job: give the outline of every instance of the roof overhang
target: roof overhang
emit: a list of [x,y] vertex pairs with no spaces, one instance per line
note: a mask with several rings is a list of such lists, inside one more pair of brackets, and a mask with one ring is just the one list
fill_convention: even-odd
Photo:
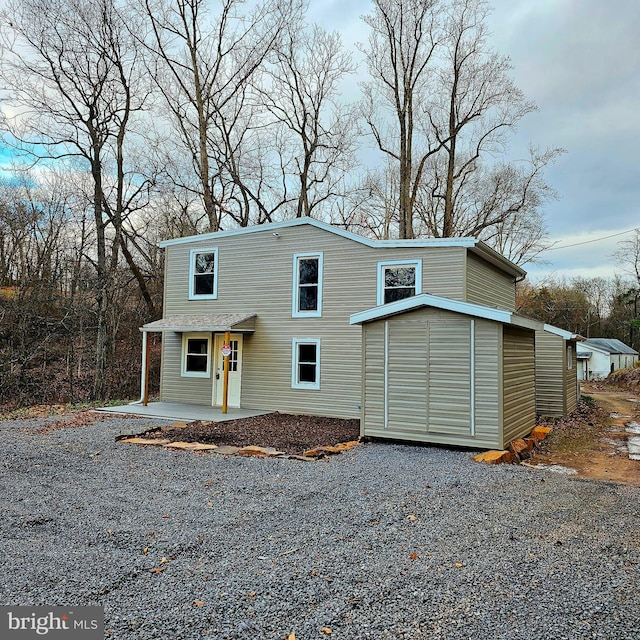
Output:
[[544,331],[551,333],[560,337],[566,340],[584,341],[586,339],[579,334],[573,333],[548,324],[544,324]]
[[381,249],[390,248],[465,247],[477,254],[507,273],[520,280],[526,276],[526,271],[521,268],[481,241],[472,237],[459,237],[404,239],[383,240],[364,237],[329,224],[307,217],[278,222],[270,223],[166,240],[158,243],[160,248],[205,241],[215,241],[220,238],[230,237],[262,232],[270,232],[278,238],[281,230],[304,225],[309,225],[369,247]]
[[232,331],[238,333],[250,333],[255,331],[255,323],[257,314],[253,313],[239,314],[230,314],[192,315],[180,315],[170,316],[144,325],[139,329],[143,332],[175,332],[179,333],[200,332],[221,332]]
[[449,311],[477,318],[481,318],[532,330],[543,330],[543,323],[502,309],[469,303],[429,294],[420,294],[406,299],[372,308],[361,312],[350,315],[350,325],[362,324],[389,317],[424,307],[431,307]]

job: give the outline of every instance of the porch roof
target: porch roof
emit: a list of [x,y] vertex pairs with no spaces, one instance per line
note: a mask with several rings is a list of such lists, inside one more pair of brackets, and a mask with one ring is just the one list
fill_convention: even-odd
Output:
[[179,333],[208,331],[213,332],[219,332],[232,331],[238,333],[249,333],[255,331],[255,321],[258,314],[252,313],[227,313],[225,314],[197,315],[180,315],[170,316],[144,325],[139,329],[143,332],[175,332]]

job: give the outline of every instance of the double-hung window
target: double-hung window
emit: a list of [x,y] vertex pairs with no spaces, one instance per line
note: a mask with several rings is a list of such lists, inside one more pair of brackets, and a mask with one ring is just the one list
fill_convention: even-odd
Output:
[[312,254],[295,254],[293,260],[293,285],[292,308],[292,317],[322,317],[322,287],[323,253],[314,253]]
[[204,299],[217,299],[218,253],[217,248],[211,248],[209,249],[192,249],[190,255],[190,265],[189,300]]
[[294,338],[292,342],[292,388],[301,389],[320,389],[320,339],[302,339]]
[[421,284],[422,264],[422,260],[403,260],[392,262],[378,262],[378,279],[377,302],[378,305],[386,304],[404,299],[421,293]]
[[209,335],[205,334],[184,334],[182,350],[183,354],[182,359],[182,375],[188,377],[210,377],[211,363],[211,340]]

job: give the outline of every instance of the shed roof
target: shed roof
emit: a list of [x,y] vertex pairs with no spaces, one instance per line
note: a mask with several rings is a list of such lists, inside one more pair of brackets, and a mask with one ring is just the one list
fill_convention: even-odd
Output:
[[574,340],[583,341],[586,339],[579,334],[564,330],[558,327],[552,326],[554,325],[544,324],[544,330],[557,336],[561,337],[566,340]]
[[638,355],[638,352],[621,341],[616,339],[598,338],[588,338],[585,342],[586,347],[587,346],[597,347],[611,354],[619,354]]
[[278,237],[280,231],[288,228],[306,225],[315,227],[372,248],[415,248],[438,247],[466,247],[486,260],[514,277],[520,279],[526,277],[526,271],[496,251],[480,240],[472,237],[406,239],[383,240],[367,238],[309,217],[304,217],[285,221],[257,225],[166,240],[157,244],[162,248],[202,241],[215,241],[220,238],[263,232],[270,232]]
[[226,314],[198,315],[179,315],[171,316],[143,325],[140,330],[144,332],[160,332],[171,331],[180,333],[205,331],[218,332],[228,331],[243,332],[255,332],[255,320],[257,316],[255,313],[228,313]]
[[350,315],[350,324],[362,324],[424,307],[431,307],[450,311],[474,317],[492,320],[502,323],[534,330],[543,330],[543,323],[502,309],[475,304],[429,294],[421,294],[398,301],[379,306]]

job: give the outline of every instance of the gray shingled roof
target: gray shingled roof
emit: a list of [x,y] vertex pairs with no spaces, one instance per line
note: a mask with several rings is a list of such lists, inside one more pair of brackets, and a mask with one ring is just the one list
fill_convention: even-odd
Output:
[[583,344],[587,346],[591,345],[604,350],[612,354],[619,354],[638,355],[638,352],[633,349],[621,341],[616,339],[598,338],[588,338]]
[[[255,328],[255,323],[256,313],[233,314],[228,313],[226,314],[198,315],[181,315],[171,316],[143,325],[141,331],[164,331],[187,332],[210,331],[220,332],[225,331],[253,331]],[[246,325],[242,327],[237,326],[242,324]]]

